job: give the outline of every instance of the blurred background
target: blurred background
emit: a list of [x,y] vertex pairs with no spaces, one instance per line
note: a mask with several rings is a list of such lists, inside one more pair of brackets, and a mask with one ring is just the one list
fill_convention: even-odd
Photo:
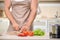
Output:
[[[46,18],[44,19],[48,18],[46,19],[53,18],[57,15],[60,17],[60,0],[39,0],[39,6],[38,10],[40,11],[39,14],[40,19],[41,18]],[[4,18],[5,17],[6,17],[4,13],[4,5],[4,0],[0,0],[0,10],[2,10],[3,10],[3,12],[2,13],[4,14],[2,14]],[[1,12],[2,11],[0,11],[0,12]]]
[[[38,5],[38,9],[37,10],[38,10],[36,18],[35,19],[33,24],[33,30],[35,30],[37,28],[37,26],[39,26],[38,28],[44,29],[43,30],[47,30],[45,32],[48,33],[48,36],[50,36],[50,38],[57,38],[57,37],[60,37],[58,35],[60,35],[60,34],[58,34],[60,32],[60,29],[58,29],[60,27],[60,0],[39,0],[39,5]],[[6,16],[4,11],[4,0],[0,0],[0,18],[6,18]],[[47,35],[45,37],[47,38]],[[43,27],[45,27],[43,28]],[[50,34],[50,35],[49,35]]]

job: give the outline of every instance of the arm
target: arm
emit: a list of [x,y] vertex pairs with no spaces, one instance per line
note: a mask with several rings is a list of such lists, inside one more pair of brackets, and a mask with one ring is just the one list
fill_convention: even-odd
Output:
[[16,30],[18,28],[18,24],[16,22],[10,12],[11,1],[9,0],[5,0],[5,13],[6,15],[9,19],[13,25],[13,28],[14,26]]
[[25,24],[25,25],[30,26],[34,20],[36,16],[37,8],[38,4],[38,0],[31,0],[31,10],[29,18],[28,18],[26,23]]
[[38,4],[38,0],[31,0],[31,10],[29,18],[27,20],[21,29],[21,31],[26,31],[24,30],[28,31],[30,28],[30,26],[34,20],[36,16],[37,8]]
[[31,12],[29,17],[28,20],[27,20],[29,25],[27,26],[30,26],[34,20],[36,16],[37,11],[38,1],[39,0],[32,0],[31,3]]
[[10,0],[5,0],[5,13],[6,15],[12,23],[12,24],[16,22],[15,21],[12,16],[10,12],[10,8],[11,4]]

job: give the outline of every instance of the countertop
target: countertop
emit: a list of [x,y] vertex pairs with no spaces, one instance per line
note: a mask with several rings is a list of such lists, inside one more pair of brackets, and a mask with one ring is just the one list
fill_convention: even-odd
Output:
[[3,35],[5,36],[0,36],[0,39],[49,39],[49,37],[47,36],[30,36],[24,37],[13,35]]
[[34,36],[30,37],[31,36],[24,37],[20,37],[13,35],[7,35],[3,36],[0,36],[0,40],[9,40],[7,39],[12,40],[60,40],[60,39],[51,39],[46,37],[46,38],[38,36]]

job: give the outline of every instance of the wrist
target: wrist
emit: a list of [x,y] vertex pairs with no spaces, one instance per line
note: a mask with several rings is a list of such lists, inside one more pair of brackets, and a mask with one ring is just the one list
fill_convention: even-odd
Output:
[[13,21],[12,24],[15,25],[16,23],[17,22]]

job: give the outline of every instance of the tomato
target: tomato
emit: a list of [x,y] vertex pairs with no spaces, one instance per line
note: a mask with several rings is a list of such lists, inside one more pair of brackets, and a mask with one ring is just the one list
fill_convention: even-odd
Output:
[[17,35],[20,36],[33,36],[34,34],[34,32],[30,31],[24,31],[21,33]]
[[21,34],[18,34],[18,36],[27,36],[23,33],[19,33]]
[[33,36],[34,34],[34,32],[30,31],[28,32],[28,36]]
[[23,31],[23,33],[27,36],[28,35],[28,31]]

